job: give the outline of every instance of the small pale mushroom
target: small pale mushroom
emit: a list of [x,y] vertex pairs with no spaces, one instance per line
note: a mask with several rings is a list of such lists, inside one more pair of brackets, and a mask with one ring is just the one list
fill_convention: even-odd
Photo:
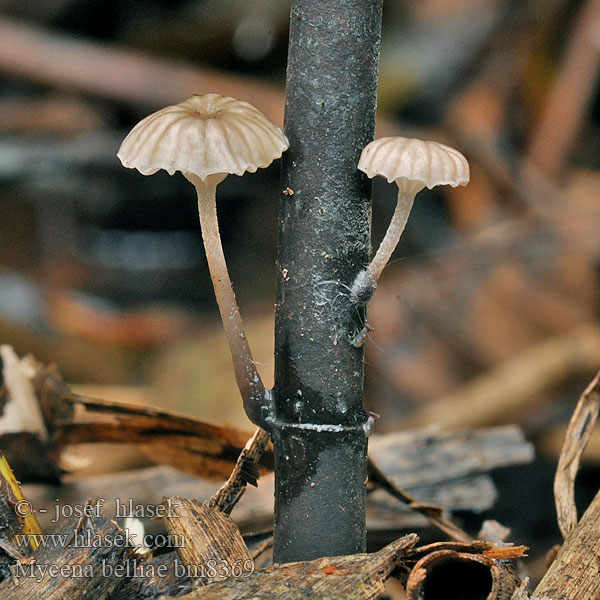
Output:
[[236,379],[248,415],[255,421],[257,405],[265,396],[265,389],[257,370],[243,329],[243,325],[227,269],[220,238],[216,208],[216,186],[229,174],[241,175],[267,166],[287,149],[288,141],[280,129],[270,123],[264,115],[249,103],[216,94],[194,95],[176,105],[164,108],[148,116],[135,126],[122,143],[117,155],[125,167],[134,168],[144,175],[151,175],[164,168],[171,176],[178,170],[196,187],[199,214],[207,260],[221,316],[233,359]]
[[363,150],[359,159],[358,168],[372,178],[378,175],[385,177],[390,183],[395,182],[398,187],[398,199],[395,211],[386,233],[374,257],[368,267],[358,275],[352,290],[358,298],[369,297],[374,289],[381,274],[396,247],[407,222],[416,194],[426,187],[430,189],[439,185],[463,186],[469,182],[469,165],[464,156],[456,150],[440,143],[400,137],[387,137],[372,141]]

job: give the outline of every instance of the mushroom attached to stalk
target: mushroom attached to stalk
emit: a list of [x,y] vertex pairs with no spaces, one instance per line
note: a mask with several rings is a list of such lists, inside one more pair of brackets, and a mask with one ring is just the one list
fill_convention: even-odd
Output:
[[395,211],[387,231],[373,259],[366,269],[359,273],[352,287],[355,297],[362,301],[368,300],[373,292],[381,273],[388,262],[398,242],[407,222],[416,194],[426,187],[430,189],[439,185],[450,185],[454,187],[465,185],[469,182],[469,164],[461,153],[445,145],[436,142],[400,137],[388,137],[374,140],[364,148],[359,159],[358,168],[372,178],[378,175],[385,177],[390,183],[395,182],[398,187],[398,199]]
[[171,175],[179,171],[196,187],[199,214],[207,260],[221,316],[233,359],[236,381],[243,399],[246,412],[253,422],[257,422],[259,406],[264,402],[266,392],[253,360],[227,269],[220,238],[215,201],[216,187],[229,174],[241,175],[267,166],[287,149],[288,141],[280,129],[271,124],[261,112],[248,103],[216,94],[194,95],[176,105],[164,108],[148,116],[135,126],[122,143],[117,155],[124,166],[136,169],[146,176],[163,169]]

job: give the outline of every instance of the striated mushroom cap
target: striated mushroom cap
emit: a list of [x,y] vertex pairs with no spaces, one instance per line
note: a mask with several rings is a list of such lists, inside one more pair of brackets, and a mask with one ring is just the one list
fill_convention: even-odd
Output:
[[152,175],[162,168],[171,175],[177,171],[204,179],[213,174],[231,174],[242,175],[245,171],[254,172],[259,168],[268,166],[274,159],[279,158],[289,145],[287,139],[280,129],[269,122],[263,114],[249,103],[212,93],[201,96],[195,95],[176,105],[166,107],[146,117],[135,126],[123,141],[117,154],[124,167],[136,169],[145,175]]
[[372,178],[378,175],[385,177],[389,182],[396,182],[400,191],[415,194],[425,187],[432,188],[439,185],[450,185],[454,187],[467,184],[469,180],[469,165],[464,156],[455,149],[436,142],[400,137],[387,137],[374,140],[363,149],[358,165],[358,168]]

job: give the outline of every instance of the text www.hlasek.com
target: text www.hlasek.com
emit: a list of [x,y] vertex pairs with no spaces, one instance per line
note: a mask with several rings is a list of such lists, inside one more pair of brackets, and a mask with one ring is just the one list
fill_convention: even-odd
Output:
[[24,548],[30,546],[30,541],[34,547],[43,548],[63,548],[68,545],[74,548],[128,547],[142,546],[148,548],[176,548],[185,547],[185,537],[181,534],[156,535],[146,534],[140,541],[140,536],[136,533],[130,533],[128,529],[113,535],[109,534],[97,535],[92,530],[88,530],[70,532],[58,534],[15,534],[15,541],[18,547]]

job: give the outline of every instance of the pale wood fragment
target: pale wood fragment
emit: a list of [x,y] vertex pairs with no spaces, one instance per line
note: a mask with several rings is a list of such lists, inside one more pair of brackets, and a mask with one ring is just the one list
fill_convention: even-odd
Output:
[[535,590],[534,596],[538,598],[548,598],[552,600],[595,600],[600,598],[600,579],[598,558],[600,553],[600,493],[599,491],[575,528],[571,531],[550,567]]
[[2,360],[4,385],[2,391],[3,401],[0,416],[0,446],[20,480],[38,480],[57,481],[60,475],[57,455],[49,441],[49,433],[42,409],[36,395],[33,379],[38,365],[32,357],[19,358],[11,346],[4,344],[0,346],[0,356]]
[[4,382],[8,392],[8,400],[4,406],[0,420],[0,434],[10,433],[29,432],[36,434],[44,441],[48,439],[48,434],[36,395],[32,380],[36,365],[26,358],[20,360],[10,345],[2,344],[0,348],[0,355],[3,366],[2,371]]

